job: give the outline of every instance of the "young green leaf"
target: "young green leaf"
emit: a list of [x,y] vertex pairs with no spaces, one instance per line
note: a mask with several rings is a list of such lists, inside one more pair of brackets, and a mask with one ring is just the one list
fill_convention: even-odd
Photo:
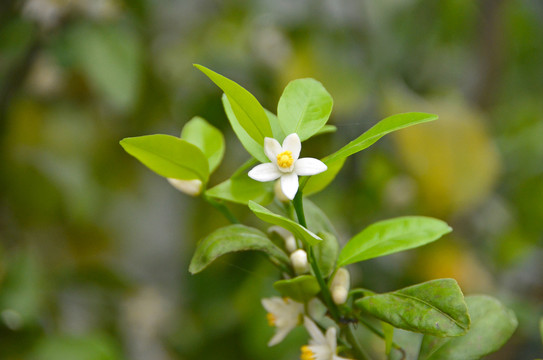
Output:
[[286,254],[278,247],[263,233],[257,229],[238,224],[221,228],[215,231],[199,242],[189,267],[189,271],[193,274],[200,272],[217,258],[225,254],[233,252],[252,250],[266,252],[274,263],[279,263],[288,264],[289,260]]
[[303,275],[292,279],[280,280],[274,283],[274,288],[283,296],[285,296],[299,302],[306,302],[310,300],[314,297],[320,292],[320,288],[318,282],[314,276],[308,275]]
[[242,126],[239,122],[226,95],[223,93],[222,101],[225,112],[234,132],[240,141],[243,146],[250,154],[261,162],[268,162],[269,160],[264,152],[263,146],[253,139]]
[[280,226],[286,229],[292,233],[298,238],[310,245],[315,245],[323,240],[318,236],[307,229],[301,225],[287,218],[272,212],[260,205],[253,201],[249,201],[248,205],[250,209],[256,216],[262,220],[271,224]]
[[466,301],[471,319],[471,326],[468,332],[463,336],[451,338],[441,338],[425,335],[422,342],[419,356],[419,360],[475,360],[480,359],[502,347],[513,334],[518,324],[515,314],[498,301],[492,297],[479,295],[466,297]]
[[333,272],[337,257],[338,252],[339,244],[336,238],[333,234],[326,232],[319,232],[318,236],[324,240],[317,244],[314,248],[314,252],[318,266],[323,276],[328,277]]
[[248,91],[233,81],[201,65],[195,64],[194,66],[204,73],[211,80],[224,91],[231,105],[233,111],[239,123],[251,138],[252,138],[259,144],[263,145],[264,137],[272,137],[273,135],[267,116],[263,108],[256,98]]
[[331,113],[333,105],[333,99],[320,82],[310,78],[293,80],[286,86],[278,104],[278,119],[285,134],[297,133],[301,141],[306,140],[319,131],[326,123]]
[[270,111],[266,109],[264,109],[270,123],[271,129],[272,127],[273,138],[282,143],[286,135],[283,130],[276,115]]
[[252,200],[260,204],[269,204],[273,199],[274,194],[273,189],[273,182],[258,182],[251,179],[245,173],[237,176],[234,176],[206,191],[206,195],[215,198],[246,205]]
[[193,144],[179,138],[167,135],[150,135],[146,136],[126,138],[119,142],[126,152],[133,156],[149,168],[158,174],[165,177],[185,180],[200,179],[203,183],[207,182],[209,174],[209,167],[207,159],[201,150]]
[[439,117],[433,114],[412,112],[408,113],[398,114],[385,118],[357,138],[326,158],[325,163],[326,165],[330,166],[341,159],[345,158],[355,153],[365,149],[373,144],[385,135],[394,131],[399,130],[414,125],[435,120]]
[[455,280],[451,279],[438,279],[409,287],[389,293],[367,296],[355,301],[356,306],[379,319],[399,328],[411,331],[438,336],[458,336],[466,333],[470,325],[470,319],[463,295]]
[[314,203],[308,199],[304,199],[304,211],[306,219],[307,227],[309,229],[316,233],[323,232],[327,232],[335,235],[336,231],[333,226],[331,222],[324,212]]
[[416,216],[409,216],[407,217],[400,217],[378,222],[369,226],[350,240],[341,251],[338,260],[337,268],[353,263],[398,252],[421,246],[438,239],[443,235],[449,233],[452,229],[444,222],[440,220],[428,217]]
[[181,134],[181,138],[198,147],[204,154],[208,160],[209,164],[209,172],[212,173],[218,166],[222,160],[225,151],[224,136],[218,129],[211,125],[202,118],[200,117],[194,117],[184,125]]
[[329,124],[325,125],[320,129],[316,132],[314,136],[326,134],[331,133],[333,133],[337,131],[337,127],[333,125],[327,125]]

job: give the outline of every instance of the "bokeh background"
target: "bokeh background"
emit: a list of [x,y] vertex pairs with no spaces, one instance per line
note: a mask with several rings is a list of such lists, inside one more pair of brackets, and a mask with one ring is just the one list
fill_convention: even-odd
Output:
[[[330,121],[339,131],[307,141],[303,155],[326,156],[388,115],[408,111],[436,112],[441,120],[398,132],[348,160],[336,180],[323,192],[311,197],[333,220],[343,243],[369,223],[394,216],[413,214],[439,217],[453,226],[454,232],[432,245],[350,267],[354,284],[384,292],[439,277],[455,277],[466,294],[487,293],[513,308],[519,319],[519,328],[505,347],[487,359],[530,359],[543,356],[538,321],[543,312],[543,2],[537,0],[281,0],[231,1],[203,0],[1,0],[0,9],[0,359],[88,360],[251,359],[296,359],[307,335],[299,328],[284,343],[270,349],[265,346],[273,331],[267,324],[259,298],[276,295],[271,285],[278,273],[259,253],[226,255],[201,274],[191,276],[187,269],[196,241],[227,222],[212,208],[177,191],[124,152],[117,142],[124,137],[161,133],[176,135],[192,116],[200,115],[225,132],[227,143],[225,160],[211,181],[215,184],[227,178],[248,157],[230,129],[221,106],[220,90],[191,65],[201,63],[242,84],[272,111],[289,80],[308,76],[320,80],[336,100]],[[231,208],[244,221],[263,226],[240,205]],[[367,346],[378,353],[384,348],[381,341],[361,333]]]

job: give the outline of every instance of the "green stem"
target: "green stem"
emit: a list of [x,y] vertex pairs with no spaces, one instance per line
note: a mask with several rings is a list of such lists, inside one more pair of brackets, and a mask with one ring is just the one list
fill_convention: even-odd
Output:
[[239,221],[231,211],[221,202],[215,200],[205,195],[204,194],[203,198],[220,212],[233,224],[237,224],[241,223]]
[[352,346],[354,352],[358,360],[370,360],[369,356],[360,345],[354,333],[352,325],[350,325],[350,324],[346,326],[346,335],[347,339]]
[[[326,283],[321,273],[316,260],[312,246],[308,246],[308,258],[309,262],[321,289],[321,293],[324,301],[333,319],[338,323],[340,319],[340,314],[338,309],[332,299],[330,292]],[[299,189],[293,201],[293,204],[298,218],[298,222],[303,226],[307,228],[307,226],[303,208],[303,194]]]

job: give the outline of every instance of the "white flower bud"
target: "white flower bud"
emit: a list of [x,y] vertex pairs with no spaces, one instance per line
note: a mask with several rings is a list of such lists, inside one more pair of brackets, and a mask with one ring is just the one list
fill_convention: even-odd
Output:
[[280,202],[287,203],[291,200],[287,197],[286,197],[282,190],[280,180],[277,180],[275,183],[274,188],[275,196]]
[[295,271],[298,275],[306,273],[309,269],[307,257],[307,253],[303,250],[299,249],[295,251],[290,255],[290,259],[293,267]]
[[288,252],[290,253],[294,252],[297,248],[296,240],[293,234],[287,230],[279,226],[273,226],[268,229],[268,233],[275,232],[284,239],[285,243],[285,247]]
[[350,286],[350,275],[347,269],[341,267],[336,273],[330,285],[332,296],[334,303],[339,305],[345,303],[347,299]]
[[202,187],[202,181],[197,179],[191,180],[183,180],[171,178],[167,178],[168,182],[174,187],[178,190],[182,192],[191,196],[197,196],[201,193]]

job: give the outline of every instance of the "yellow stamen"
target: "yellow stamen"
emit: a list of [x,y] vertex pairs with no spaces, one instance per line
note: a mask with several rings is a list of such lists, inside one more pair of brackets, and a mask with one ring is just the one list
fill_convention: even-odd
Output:
[[292,152],[287,150],[277,155],[277,163],[279,167],[284,168],[288,168],[293,165],[294,160],[292,156]]
[[269,326],[275,326],[276,320],[275,316],[273,314],[269,313],[268,312],[266,316],[268,321]]
[[316,359],[315,355],[309,348],[309,346],[305,345],[301,347],[301,354],[300,359],[303,360],[314,360]]

